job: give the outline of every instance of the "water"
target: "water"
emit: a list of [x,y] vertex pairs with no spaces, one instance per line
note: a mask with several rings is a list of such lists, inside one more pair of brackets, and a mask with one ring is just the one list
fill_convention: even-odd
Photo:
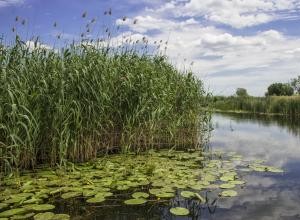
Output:
[[280,175],[268,174],[259,174],[253,173],[244,177],[248,181],[245,189],[241,191],[237,198],[223,201],[219,203],[216,212],[212,215],[199,219],[262,219],[266,220],[283,219],[300,219],[300,123],[295,120],[290,120],[278,117],[257,117],[246,115],[224,115],[216,114],[213,118],[214,129],[210,145],[215,149],[221,149],[227,151],[235,151],[247,158],[252,159],[263,159],[269,164],[273,166],[282,167],[286,172]]
[[[255,220],[259,219],[270,220],[285,219],[283,220],[300,219],[300,121],[297,125],[297,120],[289,120],[279,117],[270,117],[230,114],[225,115],[215,114],[212,119],[214,127],[210,144],[210,149],[220,149],[224,151],[233,151],[244,156],[245,159],[264,159],[268,165],[284,168],[285,174],[253,173],[244,174],[243,179],[247,181],[246,187],[238,190],[239,195],[233,198],[219,199],[215,204],[210,206],[197,204],[192,201],[180,201],[178,197],[172,200],[168,203],[150,203],[144,206],[132,207],[121,205],[116,200],[115,207],[112,201],[109,206],[102,205],[96,206],[84,206],[84,201],[76,200],[72,203],[58,202],[56,211],[62,213],[70,213],[76,219],[111,219],[115,220],[154,219],[175,219],[212,220],[216,219],[233,220],[244,219]],[[193,217],[178,217],[172,216],[169,212],[169,208],[178,205],[189,208],[193,213]]]

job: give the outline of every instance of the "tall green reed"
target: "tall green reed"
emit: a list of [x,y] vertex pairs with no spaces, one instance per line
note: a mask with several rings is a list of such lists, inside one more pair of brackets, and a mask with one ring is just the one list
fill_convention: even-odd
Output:
[[68,161],[79,162],[96,158],[100,151],[105,153],[115,148],[121,151],[139,151],[156,147],[170,147],[186,145],[193,147],[203,144],[208,131],[209,115],[203,107],[207,106],[206,92],[201,81],[190,72],[182,73],[172,66],[165,57],[158,54],[150,54],[134,49],[126,44],[119,47],[115,47],[101,41],[97,43],[83,41],[69,45],[59,51],[41,47],[36,39],[34,47],[29,47],[16,36],[16,41],[11,45],[0,45],[0,54],[0,161],[1,172],[8,173],[15,169],[33,168],[40,164],[65,165]]

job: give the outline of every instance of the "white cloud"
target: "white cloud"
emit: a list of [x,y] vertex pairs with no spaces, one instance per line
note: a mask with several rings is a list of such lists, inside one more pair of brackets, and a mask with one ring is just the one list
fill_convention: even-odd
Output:
[[[202,17],[209,21],[229,25],[235,28],[240,28],[258,25],[274,20],[286,18],[293,12],[299,12],[300,8],[298,0],[247,0],[249,1],[241,0],[206,0],[198,1],[200,0],[181,1],[175,0],[155,9],[150,9],[147,11],[154,13],[159,13],[162,15],[171,15],[177,17]],[[295,18],[299,18],[299,13],[295,13],[291,15]]]
[[44,49],[51,50],[52,48],[51,46],[44,44],[43,44],[39,42],[32,41],[28,41],[25,43],[27,47],[31,50],[40,49]]
[[0,0],[0,8],[9,6],[16,5],[24,3],[24,0]]
[[[152,42],[161,40],[165,41],[168,40],[168,47],[167,54],[174,63],[181,67],[184,59],[188,60],[187,64],[194,61],[193,69],[198,75],[206,81],[208,86],[216,93],[223,92],[227,94],[232,94],[237,87],[245,86],[252,95],[263,95],[268,85],[276,81],[281,81],[285,82],[292,78],[300,68],[299,59],[300,37],[291,37],[283,33],[276,30],[258,31],[251,35],[235,35],[227,30],[218,28],[211,25],[200,24],[196,17],[190,17],[186,19],[168,18],[161,16],[161,11],[156,14],[148,8],[145,13],[124,21],[118,20],[117,23],[126,26],[132,31],[147,37]],[[277,3],[276,8],[286,8],[291,6]],[[266,9],[273,10],[274,5],[265,4]],[[256,7],[249,4],[250,10]],[[133,24],[134,19],[137,19],[137,23]]]

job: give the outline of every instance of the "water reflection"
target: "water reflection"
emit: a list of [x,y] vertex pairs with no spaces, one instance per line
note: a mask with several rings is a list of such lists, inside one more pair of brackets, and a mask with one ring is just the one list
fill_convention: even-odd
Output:
[[215,114],[212,121],[215,125],[211,142],[212,147],[228,151],[235,151],[249,159],[256,159],[254,158],[264,159],[268,164],[281,167],[287,172],[281,175],[259,174],[249,174],[244,177],[247,181],[246,189],[240,190],[239,196],[235,199],[228,199],[220,201],[218,210],[214,215],[209,217],[208,219],[281,219],[300,219],[300,141],[300,128],[299,121],[295,121],[284,118],[234,114],[226,115]]
[[[198,220],[228,220],[274,220],[281,219],[285,220],[300,219],[300,122],[290,120],[278,117],[265,117],[261,116],[255,117],[251,115],[227,115],[215,114],[213,117],[213,123],[215,128],[212,134],[210,148],[236,152],[245,158],[250,160],[257,159],[264,159],[269,165],[283,168],[286,172],[282,174],[258,173],[242,173],[243,179],[247,181],[246,186],[237,189],[239,196],[232,198],[220,198],[216,202],[209,206],[200,204],[195,201],[190,201],[184,200],[178,196],[171,200],[166,202],[150,203],[144,206],[132,207],[124,206],[119,202],[111,200],[108,207],[105,203],[100,206],[84,206],[84,201],[76,200],[72,204],[61,201],[57,203],[57,212],[65,212],[72,213],[73,219],[130,220],[155,219]],[[193,216],[185,217],[177,217],[170,214],[169,209],[176,206],[188,207]],[[218,196],[208,194],[208,198],[214,199]]]

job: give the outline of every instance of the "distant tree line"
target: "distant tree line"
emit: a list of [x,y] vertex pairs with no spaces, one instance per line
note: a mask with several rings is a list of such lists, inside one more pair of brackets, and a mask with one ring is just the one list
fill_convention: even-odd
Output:
[[[270,85],[267,89],[267,91],[265,94],[265,96],[291,96],[295,94],[300,94],[300,74],[298,77],[291,79],[290,83],[274,83]],[[234,94],[238,97],[245,97],[249,96],[247,90],[244,88],[237,88],[236,90],[236,94]]]

